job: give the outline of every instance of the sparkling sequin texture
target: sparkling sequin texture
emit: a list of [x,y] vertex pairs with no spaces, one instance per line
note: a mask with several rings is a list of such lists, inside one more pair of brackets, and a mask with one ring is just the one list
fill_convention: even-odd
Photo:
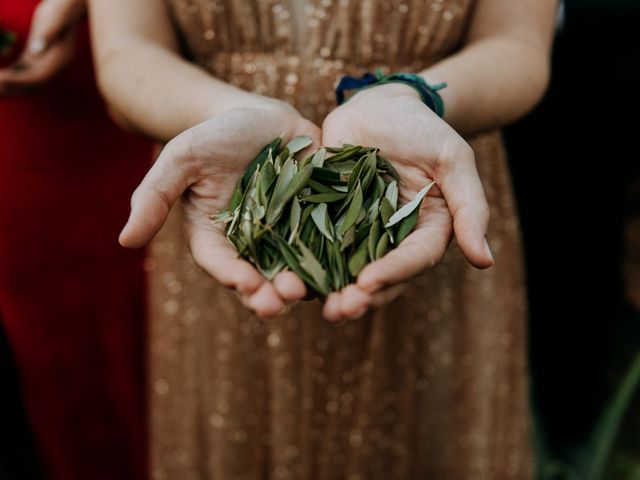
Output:
[[[151,336],[151,458],[153,479],[453,479],[527,479],[532,477],[528,411],[526,401],[524,299],[519,230],[500,133],[492,132],[471,139],[493,216],[489,234],[497,265],[486,272],[473,269],[453,244],[442,262],[413,281],[407,294],[385,309],[337,326],[322,321],[318,302],[299,305],[278,319],[263,322],[248,313],[233,295],[207,277],[193,263],[183,243],[177,209],[154,242],[146,267],[150,274]],[[166,0],[190,59],[220,78],[240,87],[291,102],[307,117],[319,123],[334,104],[333,87],[339,76],[382,67],[391,71],[418,71],[457,50],[473,7],[471,0],[311,0],[303,12],[304,24],[294,29],[294,19],[300,17],[288,2],[272,0]]]

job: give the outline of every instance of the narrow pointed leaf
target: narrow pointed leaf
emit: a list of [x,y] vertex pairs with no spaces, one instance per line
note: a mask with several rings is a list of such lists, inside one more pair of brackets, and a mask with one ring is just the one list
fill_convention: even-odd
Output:
[[369,231],[368,241],[368,245],[369,257],[372,259],[376,258],[376,249],[381,233],[381,226],[380,222],[377,218],[372,225]]
[[320,148],[320,149],[316,151],[311,160],[311,164],[315,167],[318,168],[322,168],[324,164],[326,156],[326,149],[324,148]]
[[380,210],[380,216],[384,225],[386,225],[395,212],[395,210],[386,197],[383,197],[381,201]]
[[294,197],[291,204],[290,223],[290,228],[291,232],[289,238],[289,243],[291,243],[298,234],[298,231],[300,227],[301,217],[302,212],[298,200]]
[[342,240],[341,251],[344,251],[354,243],[356,238],[356,229],[355,225],[354,225],[346,231],[346,232],[343,236]]
[[340,185],[345,183],[345,179],[341,173],[325,168],[317,168],[317,167],[313,169],[312,178],[317,181],[326,185]]
[[321,193],[335,193],[336,190],[332,187],[323,184],[315,180],[311,179],[307,182],[307,184],[310,188],[316,192]]
[[385,194],[385,196],[395,211],[397,209],[398,191],[398,187],[397,183],[394,179],[387,187]]
[[300,261],[300,265],[314,280],[319,289],[318,292],[325,295],[329,293],[329,288],[327,274],[326,272],[311,251],[301,242],[296,243],[302,254],[302,260]]
[[368,241],[364,240],[358,247],[354,253],[349,260],[348,264],[348,268],[350,273],[353,277],[356,277],[368,262]]
[[298,152],[306,148],[312,144],[312,137],[304,135],[302,136],[297,136],[290,140],[286,146],[288,150],[290,155],[294,155]]
[[331,193],[320,193],[300,198],[303,201],[311,203],[330,203],[339,201],[344,199],[347,195],[346,193],[335,192]]
[[344,222],[341,226],[340,231],[342,235],[352,226],[355,225],[361,210],[363,202],[362,190],[358,181],[355,188],[354,194],[346,214]]
[[333,228],[328,214],[327,205],[324,203],[320,203],[312,210],[311,215],[312,218],[319,231],[332,242],[334,241],[333,231],[332,233]]
[[389,242],[389,234],[385,231],[381,236],[377,243],[375,255],[372,259],[377,260],[383,257],[386,253],[388,248]]
[[431,182],[431,183],[424,187],[421,191],[417,193],[413,200],[408,203],[395,212],[389,220],[385,225],[386,228],[390,228],[392,226],[396,224],[408,216],[415,210],[419,207],[423,199],[428,192],[435,184],[435,182]]
[[398,224],[397,231],[395,237],[395,242],[398,246],[412,231],[415,227],[417,223],[419,212],[419,208],[415,208],[408,216],[401,220],[399,226]]
[[269,156],[269,152],[273,152],[274,156],[277,151],[283,138],[279,137],[272,142],[264,147],[263,148],[258,155],[245,171],[242,177],[241,184],[242,188],[246,188],[249,182],[258,166],[265,162]]

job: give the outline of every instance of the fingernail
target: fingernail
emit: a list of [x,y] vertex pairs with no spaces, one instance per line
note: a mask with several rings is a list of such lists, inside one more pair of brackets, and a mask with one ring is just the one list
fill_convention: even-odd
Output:
[[495,262],[494,257],[488,242],[486,236],[484,239],[484,245],[486,254],[490,257],[493,262]]
[[28,49],[31,54],[37,54],[41,53],[45,50],[46,46],[46,41],[42,38],[34,38],[30,43]]

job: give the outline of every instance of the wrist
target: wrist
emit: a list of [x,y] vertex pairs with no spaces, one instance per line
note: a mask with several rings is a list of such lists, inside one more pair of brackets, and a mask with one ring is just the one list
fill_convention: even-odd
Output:
[[[421,75],[417,74],[404,72],[392,73],[388,75],[383,74],[380,68],[375,74],[369,73],[365,73],[361,78],[357,78],[349,76],[343,76],[338,83],[336,90],[336,100],[339,106],[348,99],[346,94],[350,91],[357,93],[364,90],[376,89],[389,84],[401,84],[411,87],[418,95],[421,101],[440,117],[444,117],[444,104],[442,98],[438,92],[447,86],[446,82],[435,84],[429,84]],[[392,91],[400,91],[396,89]]]
[[240,90],[237,95],[225,95],[223,101],[212,102],[206,107],[205,114],[206,119],[212,118],[226,113],[232,110],[245,109],[252,109],[267,110],[279,115],[282,114],[298,114],[294,107],[287,103],[278,99],[271,98]]
[[412,86],[402,83],[388,83],[384,84],[376,85],[357,91],[350,99],[350,101],[356,101],[356,97],[365,98],[370,96],[401,97],[405,97],[409,96],[421,101],[420,95]]

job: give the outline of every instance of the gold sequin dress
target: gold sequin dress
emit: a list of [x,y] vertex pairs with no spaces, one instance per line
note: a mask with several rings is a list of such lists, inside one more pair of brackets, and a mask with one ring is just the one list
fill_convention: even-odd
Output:
[[[203,274],[192,261],[183,242],[178,211],[174,209],[171,219],[153,243],[149,260],[151,317],[151,467],[153,479],[316,479],[320,480],[411,479],[463,480],[472,479],[530,479],[532,470],[525,356],[525,304],[519,232],[509,174],[499,132],[490,132],[471,139],[493,216],[489,234],[497,265],[484,272],[469,266],[453,243],[442,262],[413,281],[408,293],[384,309],[337,326],[322,320],[318,302],[303,304],[279,318],[263,322],[244,309],[235,296]],[[319,123],[334,105],[334,83],[341,74],[357,75],[380,66],[393,71],[419,71],[458,49],[473,11],[473,0],[309,0],[302,28],[294,28],[294,0],[166,0],[189,59],[221,78],[240,87],[291,102],[308,118]]]

